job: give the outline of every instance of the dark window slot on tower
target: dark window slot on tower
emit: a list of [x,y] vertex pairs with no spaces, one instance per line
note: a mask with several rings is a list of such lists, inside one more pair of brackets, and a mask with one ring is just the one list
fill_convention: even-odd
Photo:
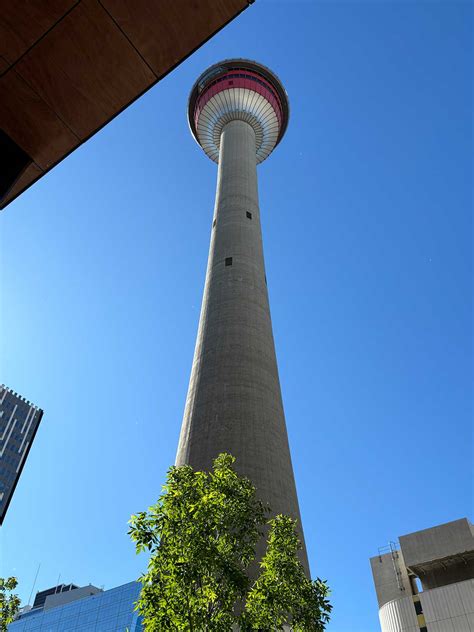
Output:
[[252,213],[248,211],[246,212],[246,216],[248,219],[252,219]]
[[233,262],[232,257],[227,257],[225,260],[225,266],[231,266]]
[[214,219],[213,222],[212,227],[213,225],[213,229],[216,225],[216,221],[218,220]]
[[416,614],[419,615],[423,613],[422,607],[420,601],[415,601],[414,604]]

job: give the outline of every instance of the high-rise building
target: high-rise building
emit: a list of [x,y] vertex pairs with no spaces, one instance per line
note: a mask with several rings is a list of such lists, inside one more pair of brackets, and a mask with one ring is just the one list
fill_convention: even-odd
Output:
[[2,524],[38,428],[43,415],[43,411],[4,385],[0,385],[0,525]]
[[379,550],[379,555],[370,559],[379,608],[379,615],[382,632],[474,632],[474,526],[466,519],[461,519],[399,537],[400,547],[393,543]]
[[[212,220],[209,256],[195,351],[176,461],[176,465],[189,464],[198,470],[210,470],[214,457],[223,452],[231,453],[236,459],[236,471],[252,480],[261,499],[269,504],[274,514],[285,513],[297,518],[303,547],[304,541],[286,427],[273,337],[264,261],[257,183],[257,165],[266,159],[283,137],[288,123],[289,107],[286,91],[274,73],[259,63],[242,59],[232,59],[215,64],[201,75],[191,91],[188,110],[189,123],[193,136],[211,160],[218,163],[217,192]],[[309,573],[306,551],[302,549],[302,560]]]
[[8,632],[123,632],[140,632],[143,628],[140,617],[134,609],[141,589],[141,584],[133,581],[124,585],[105,591],[91,585],[80,587],[73,584],[56,586],[38,593],[32,608],[23,608],[19,616],[8,628]]

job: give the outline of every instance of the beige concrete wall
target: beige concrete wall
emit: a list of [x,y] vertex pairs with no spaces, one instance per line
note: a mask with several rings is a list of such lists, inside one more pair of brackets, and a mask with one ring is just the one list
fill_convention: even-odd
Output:
[[420,593],[420,599],[423,609],[424,616],[427,624],[428,632],[474,632],[474,580],[472,579],[467,581],[449,585],[441,588],[437,588]]
[[400,537],[400,544],[406,564],[420,579],[425,591],[474,578],[474,540],[469,521],[464,518]]
[[376,556],[370,559],[371,568],[378,601],[379,608],[388,602],[412,594],[411,586],[406,569],[402,553],[401,551],[394,551],[396,568],[400,571],[399,581],[397,581],[397,576],[391,553]]
[[474,538],[468,520],[463,518],[399,537],[401,547],[407,567],[416,567],[432,561],[439,560],[472,551],[474,550]]

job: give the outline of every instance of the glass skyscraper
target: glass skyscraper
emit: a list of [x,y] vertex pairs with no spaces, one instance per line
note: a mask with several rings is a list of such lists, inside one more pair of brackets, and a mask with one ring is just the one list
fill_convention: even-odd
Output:
[[[138,614],[134,609],[134,605],[138,598],[142,585],[134,581],[124,585],[105,591],[100,591],[95,594],[85,596],[83,591],[87,591],[87,587],[55,595],[51,598],[47,598],[43,606],[39,608],[34,608],[20,615],[20,618],[9,625],[7,632],[141,632],[143,628]],[[54,604],[54,598],[58,597],[57,601],[74,597],[75,592],[78,596],[74,601],[67,603]]]
[[43,411],[4,385],[0,385],[0,525],[2,524],[15,489],[42,417]]

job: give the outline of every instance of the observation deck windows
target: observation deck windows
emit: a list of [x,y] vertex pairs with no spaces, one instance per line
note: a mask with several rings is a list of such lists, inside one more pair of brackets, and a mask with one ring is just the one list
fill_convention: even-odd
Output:
[[[233,73],[229,74],[226,74],[212,81],[204,87],[207,89],[221,82],[236,78],[248,80],[259,84],[268,90],[268,89],[276,96],[272,87],[270,83],[259,79],[252,75],[240,73]],[[233,81],[229,81],[229,85],[233,85]]]

